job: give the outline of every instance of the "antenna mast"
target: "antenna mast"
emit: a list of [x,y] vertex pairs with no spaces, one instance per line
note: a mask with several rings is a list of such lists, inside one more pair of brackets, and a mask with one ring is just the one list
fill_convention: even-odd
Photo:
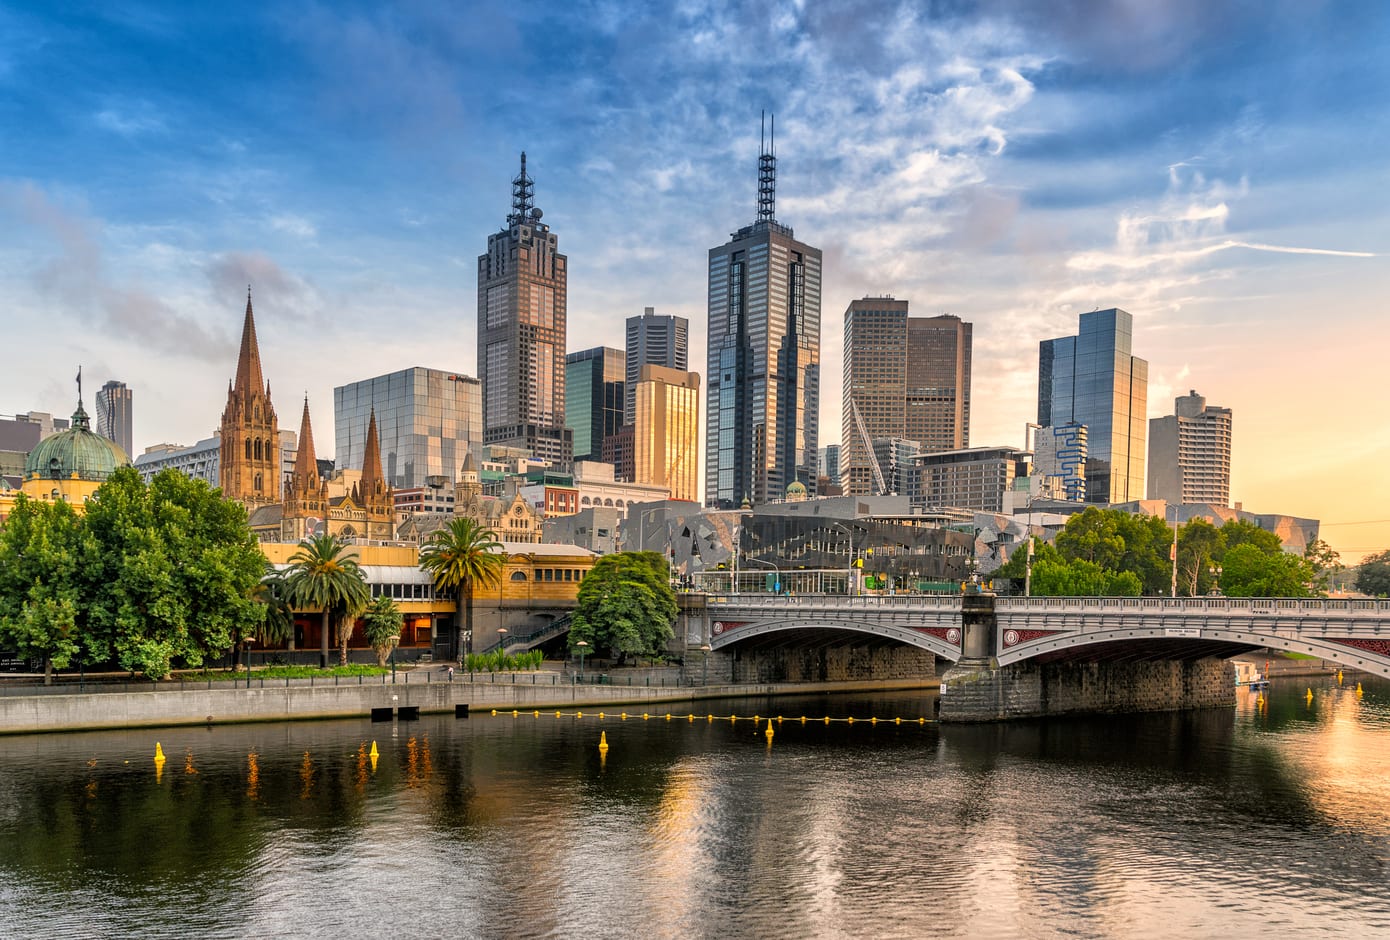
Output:
[[526,155],[523,150],[520,159],[520,173],[512,182],[512,213],[509,219],[509,223],[523,220],[529,216],[534,206],[534,180],[528,176],[526,169]]
[[770,139],[766,132],[768,128],[767,114],[764,110],[760,132],[759,185],[757,220],[761,222],[775,222],[775,194],[776,172],[775,139],[775,113],[772,117]]

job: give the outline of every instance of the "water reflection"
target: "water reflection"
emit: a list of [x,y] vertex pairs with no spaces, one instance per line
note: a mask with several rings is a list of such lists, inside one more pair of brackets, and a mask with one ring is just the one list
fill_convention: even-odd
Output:
[[[1306,685],[1277,685],[1263,704],[1243,692],[1235,710],[959,727],[915,724],[932,702],[907,694],[720,703],[719,714],[763,715],[762,723],[677,719],[524,713],[382,725],[346,722],[0,739],[0,896],[15,935],[243,936],[249,934],[327,936],[388,924],[398,936],[961,936],[1069,933],[1082,936],[1188,936],[1259,927],[1361,934],[1390,929],[1390,685],[1367,682],[1362,695],[1329,680],[1306,701]],[[913,719],[903,724],[799,722],[826,714]],[[161,771],[152,759],[156,739],[172,759]],[[766,740],[766,714],[787,716]]]

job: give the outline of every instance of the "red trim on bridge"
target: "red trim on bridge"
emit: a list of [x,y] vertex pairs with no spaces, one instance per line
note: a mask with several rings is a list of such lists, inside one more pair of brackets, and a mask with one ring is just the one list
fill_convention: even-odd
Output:
[[715,636],[719,636],[743,626],[747,626],[748,622],[730,621],[715,621],[712,625],[712,631]]
[[914,627],[915,632],[928,634],[936,637],[953,646],[959,646],[962,638],[962,630],[958,627]]
[[1390,657],[1390,640],[1375,639],[1339,638],[1327,637],[1330,641],[1367,652]]
[[1022,643],[1049,636],[1068,632],[1069,631],[1053,630],[1027,629],[1020,630],[1014,629],[1006,629],[1003,634],[1002,639],[1004,647],[1011,647]]

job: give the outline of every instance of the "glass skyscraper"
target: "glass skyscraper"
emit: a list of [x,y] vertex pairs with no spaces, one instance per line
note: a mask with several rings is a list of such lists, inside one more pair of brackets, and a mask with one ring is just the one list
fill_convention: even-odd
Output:
[[521,154],[521,172],[513,181],[512,211],[503,230],[489,236],[487,252],[478,258],[477,334],[479,375],[483,389],[484,443],[519,448],[566,468],[573,461],[572,437],[566,427],[565,376],[567,321],[567,257],[558,252],[557,236],[541,221],[543,214],[534,204],[534,182],[526,173],[526,156]]
[[378,428],[379,451],[386,482],[397,490],[430,485],[429,476],[442,477],[448,486],[458,481],[467,450],[480,448],[482,440],[482,414],[481,383],[476,378],[435,369],[416,367],[334,388],[336,466],[341,469],[361,469],[363,461],[369,417],[374,409]]
[[688,334],[689,322],[686,318],[673,315],[657,315],[652,307],[646,307],[642,316],[629,317],[626,322],[626,392],[624,410],[624,424],[635,423],[634,406],[634,395],[642,366],[651,365],[682,371],[688,370]]
[[810,496],[816,494],[817,470],[822,252],[795,239],[792,228],[775,221],[775,144],[760,153],[757,221],[733,234],[729,242],[708,252],[708,400],[706,424],[706,504],[718,508],[737,508],[745,499],[755,504],[783,496],[791,482],[801,481]]
[[604,438],[617,433],[623,424],[625,376],[625,352],[604,346],[568,354],[566,361],[566,424],[572,433],[575,460],[601,460]]
[[1085,501],[1106,504],[1144,499],[1147,425],[1147,361],[1132,355],[1132,317],[1123,310],[1113,308],[1081,314],[1079,334],[1040,342],[1038,401],[1038,424],[1046,429],[1074,423],[1085,425],[1087,443]]
[[127,455],[131,455],[133,440],[132,424],[133,415],[132,393],[127,384],[114,380],[105,383],[95,396],[96,406],[97,432],[103,437],[121,446]]

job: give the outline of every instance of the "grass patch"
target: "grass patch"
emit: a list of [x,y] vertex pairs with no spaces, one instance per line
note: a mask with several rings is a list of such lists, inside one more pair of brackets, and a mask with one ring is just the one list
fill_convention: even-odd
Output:
[[[285,665],[254,668],[250,676],[254,679],[298,679],[336,677],[381,676],[390,672],[390,668],[361,664],[351,664],[347,666],[335,666],[328,669],[321,669],[315,666],[297,666]],[[179,672],[172,678],[186,682],[214,682],[245,681],[246,671],[228,672],[221,669]]]

